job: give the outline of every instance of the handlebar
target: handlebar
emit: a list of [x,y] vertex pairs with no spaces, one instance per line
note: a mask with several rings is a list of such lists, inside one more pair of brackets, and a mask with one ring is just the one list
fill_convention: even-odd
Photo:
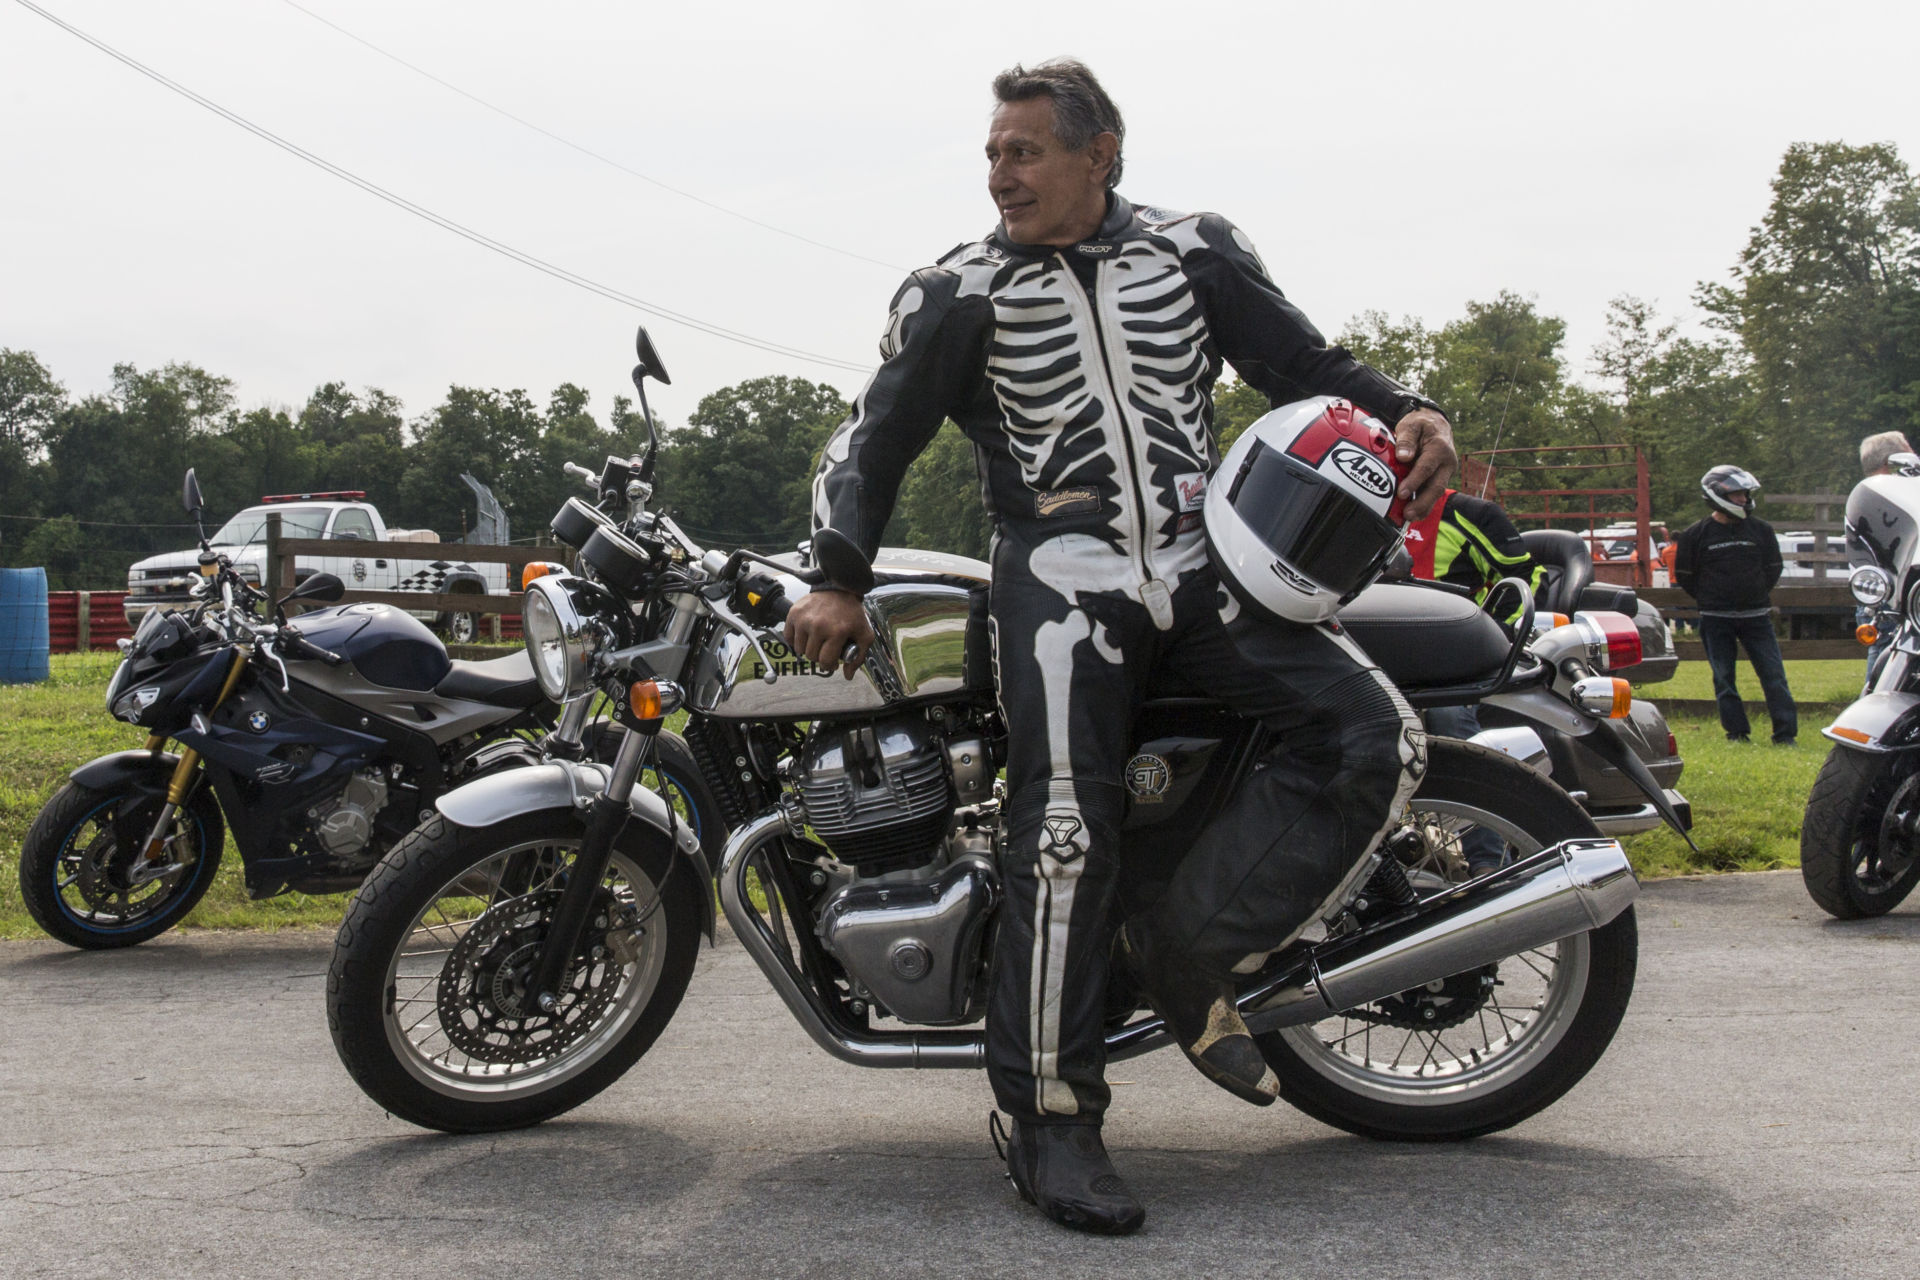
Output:
[[599,483],[599,474],[584,467],[570,462],[564,462],[563,467],[563,472],[580,480],[585,487],[594,492],[598,493]]

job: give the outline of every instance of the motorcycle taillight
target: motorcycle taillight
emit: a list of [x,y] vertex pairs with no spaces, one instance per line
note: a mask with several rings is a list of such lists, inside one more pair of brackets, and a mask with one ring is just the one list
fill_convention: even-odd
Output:
[[1612,671],[1637,665],[1642,659],[1642,648],[1638,630],[1633,620],[1624,614],[1614,611],[1597,610],[1580,612],[1576,617],[1589,632],[1591,660],[1603,670]]

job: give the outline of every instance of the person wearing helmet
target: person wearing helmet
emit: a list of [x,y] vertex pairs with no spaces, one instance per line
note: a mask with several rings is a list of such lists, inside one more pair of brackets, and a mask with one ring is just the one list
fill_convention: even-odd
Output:
[[1749,472],[1730,464],[1711,468],[1701,479],[1701,492],[1711,508],[1709,515],[1678,535],[1674,569],[1676,581],[1699,605],[1699,632],[1711,670],[1720,721],[1729,741],[1747,742],[1751,726],[1736,684],[1737,648],[1744,648],[1762,687],[1776,745],[1793,745],[1797,735],[1797,714],[1773,628],[1770,592],[1782,574],[1782,559],[1774,530],[1751,513],[1761,485]]
[[[1902,432],[1890,431],[1870,436],[1862,440],[1859,453],[1863,477],[1911,473],[1908,467],[1913,457],[1913,447]],[[1880,631],[1868,649],[1863,693],[1871,690],[1873,675],[1883,655],[1891,649],[1897,629],[1890,627]],[[1856,627],[1875,625],[1878,620],[1879,609],[1859,604],[1856,608]]]
[[[1270,280],[1247,236],[1222,217],[1134,204],[1118,194],[1124,126],[1112,101],[1084,65],[1063,60],[1001,73],[985,151],[998,226],[914,274],[898,289],[880,346],[882,362],[825,448],[814,485],[814,520],[876,550],[906,468],[949,418],[970,438],[995,531],[991,609],[994,665],[1007,731],[1004,879],[987,1027],[989,1073],[998,1105],[1014,1119],[1005,1159],[1016,1190],[1059,1223],[1114,1234],[1138,1228],[1145,1211],[1115,1171],[1102,1142],[1104,1039],[1118,833],[1132,720],[1151,680],[1177,680],[1264,719],[1281,744],[1192,850],[1161,902],[1125,925],[1124,964],[1200,1071],[1241,1098],[1270,1104],[1278,1085],[1231,1004],[1231,978],[1291,939],[1357,870],[1424,768],[1424,733],[1403,698],[1341,630],[1317,623],[1397,538],[1385,514],[1296,508],[1309,494],[1277,488],[1266,534],[1285,535],[1286,567],[1306,585],[1265,618],[1221,587],[1208,563],[1206,505],[1218,487],[1210,391],[1225,361],[1275,405],[1322,394],[1347,401],[1321,463],[1340,454],[1417,517],[1431,504],[1455,463],[1450,426],[1435,405],[1331,346]],[[863,607],[845,592],[815,591],[792,606],[787,642],[823,668],[873,638]]]

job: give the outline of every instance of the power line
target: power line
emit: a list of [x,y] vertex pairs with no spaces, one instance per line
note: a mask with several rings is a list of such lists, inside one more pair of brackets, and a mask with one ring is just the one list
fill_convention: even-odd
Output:
[[872,367],[758,338],[658,306],[498,241],[384,188],[268,130],[171,79],[69,23],[30,0],[17,0],[17,3],[153,81],[294,156],[390,204],[491,251],[604,298],[727,341],[775,354],[862,374],[870,372]]
[[503,108],[399,56],[293,0],[281,0],[285,4],[377,54],[454,93],[523,127],[623,173],[692,202],[760,228],[845,257],[901,273],[909,269],[809,237],[729,208],[664,182]]

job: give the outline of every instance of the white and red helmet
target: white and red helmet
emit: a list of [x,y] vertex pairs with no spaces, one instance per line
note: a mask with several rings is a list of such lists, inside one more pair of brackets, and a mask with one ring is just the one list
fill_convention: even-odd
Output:
[[1208,489],[1203,514],[1209,556],[1219,577],[1243,603],[1264,614],[1307,624],[1321,622],[1377,578],[1403,537],[1404,504],[1396,491],[1407,470],[1396,458],[1393,434],[1381,421],[1342,398],[1318,397],[1281,406],[1254,422],[1234,444]]

